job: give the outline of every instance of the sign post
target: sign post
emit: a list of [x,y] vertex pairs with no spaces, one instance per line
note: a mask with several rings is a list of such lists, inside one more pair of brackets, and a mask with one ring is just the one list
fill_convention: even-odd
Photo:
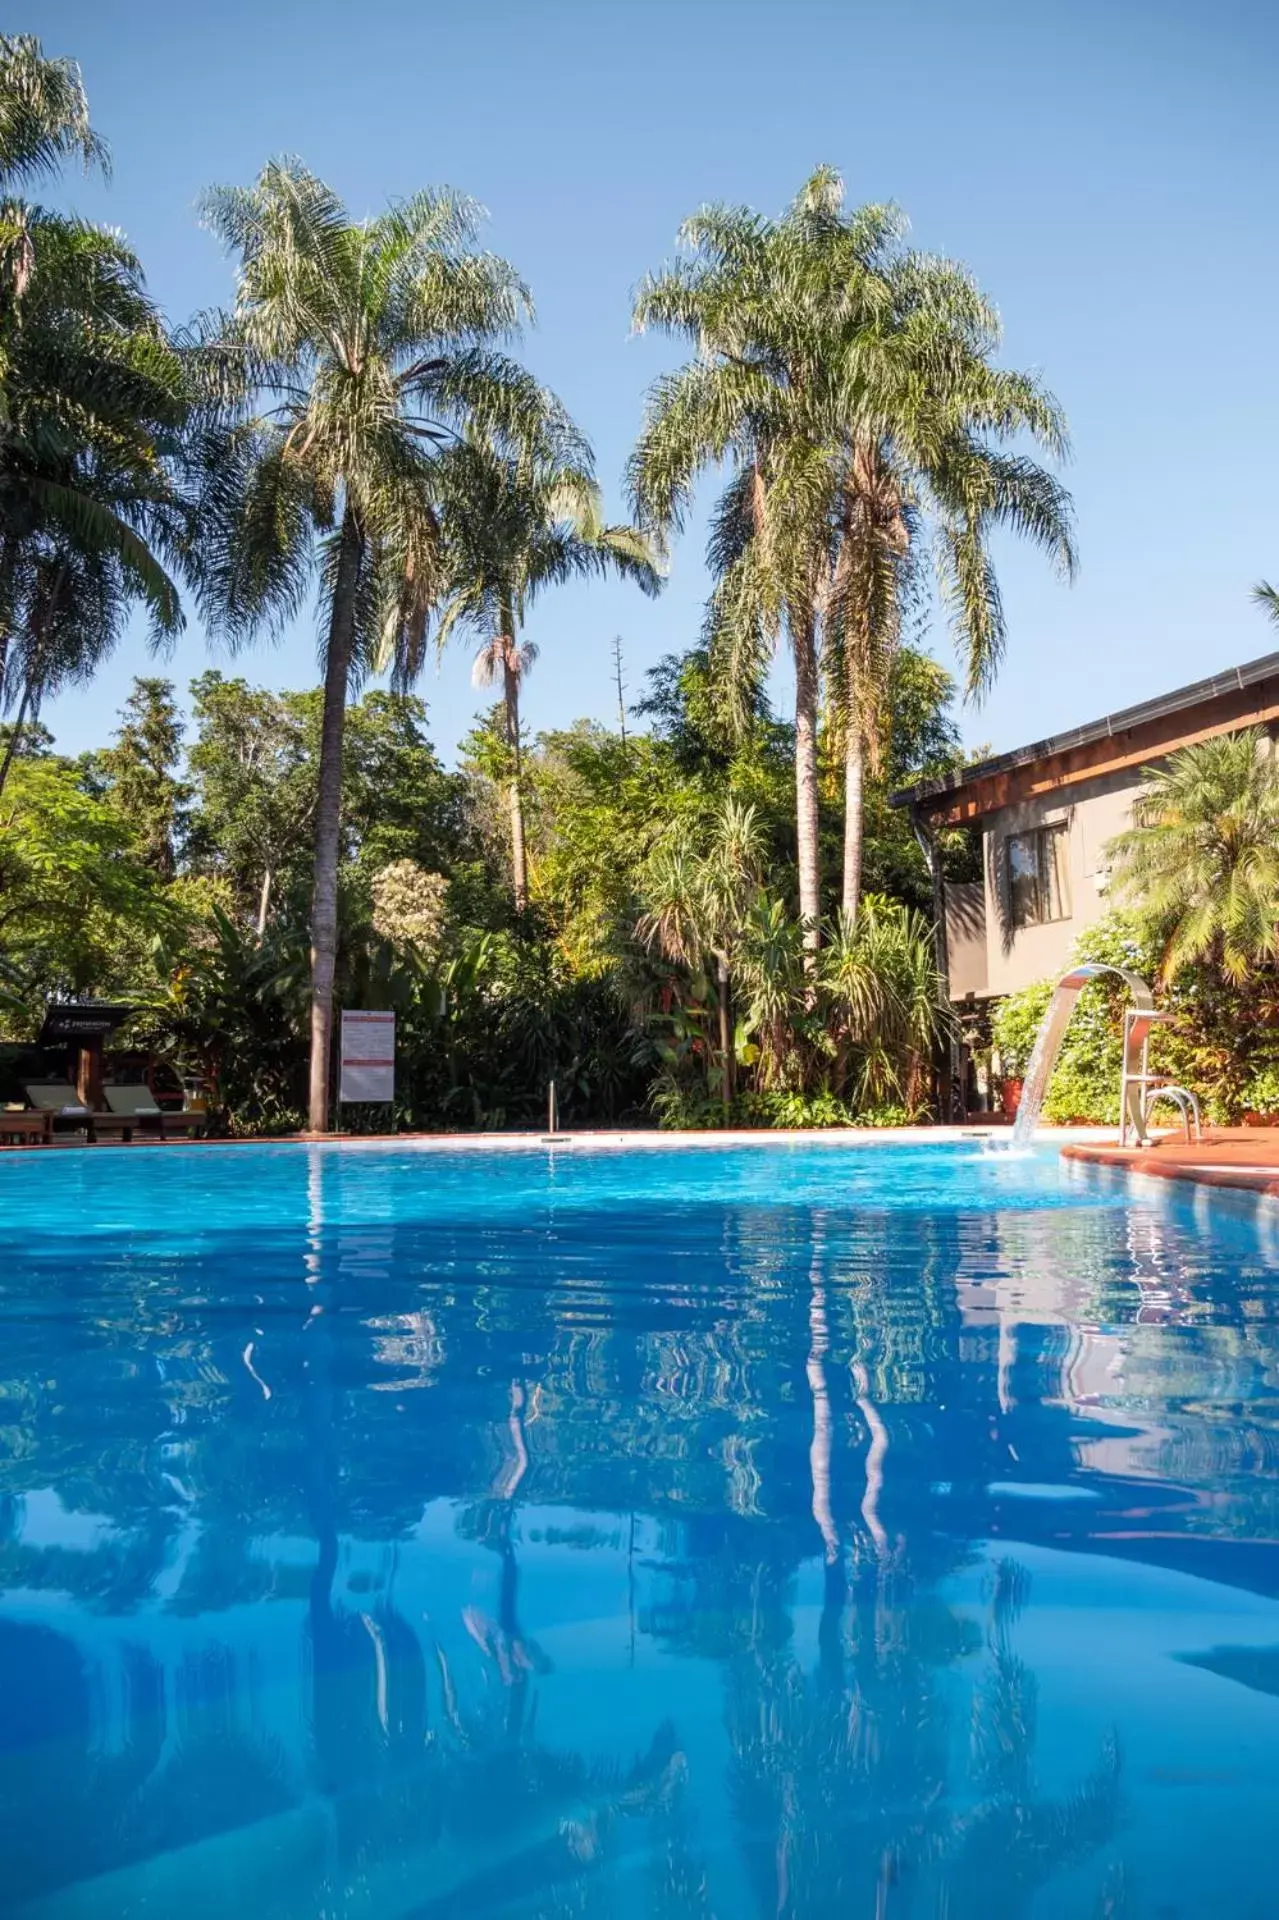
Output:
[[339,1099],[340,1103],[391,1103],[394,1099],[395,1035],[395,1013],[387,1011],[343,1010],[341,1016],[341,1044]]
[[90,1000],[48,1002],[37,1046],[51,1049],[60,1045],[67,1045],[76,1055],[76,1089],[78,1101],[95,1113],[103,1108],[102,1067],[104,1040],[134,1011],[130,1006]]

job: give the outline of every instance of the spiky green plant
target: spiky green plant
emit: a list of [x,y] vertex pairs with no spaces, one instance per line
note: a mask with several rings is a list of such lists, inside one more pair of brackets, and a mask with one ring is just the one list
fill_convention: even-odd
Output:
[[544,412],[542,390],[500,350],[530,312],[529,293],[507,262],[476,249],[481,209],[449,189],[427,189],[363,223],[352,220],[335,194],[296,160],[271,162],[251,188],[219,188],[206,198],[205,219],[237,261],[235,309],[205,319],[198,329],[196,358],[209,393],[204,442],[204,599],[213,624],[238,643],[293,617],[319,572],[325,690],[315,834],[309,1119],[314,1131],[328,1126],[333,987],[336,957],[342,737],[348,688],[374,660],[391,658],[404,678],[422,657],[428,619],[441,586],[438,514],[439,454],[472,428],[509,454],[535,437]]
[[823,1005],[838,1048],[836,1073],[842,1079],[852,1067],[856,1078],[853,1100],[864,1109],[895,1101],[912,1114],[925,1105],[933,1055],[946,1030],[941,1009],[946,1003],[937,971],[932,930],[925,916],[881,895],[866,895],[855,920],[842,912],[837,918],[822,956]]
[[725,1108],[731,1099],[734,1057],[734,974],[751,904],[760,890],[766,839],[755,808],[728,798],[717,812],[705,841],[684,822],[652,850],[643,879],[644,908],[636,927],[636,937],[645,948],[697,975],[714,973],[719,1020],[720,1089]]
[[1133,809],[1133,825],[1107,845],[1114,864],[1112,890],[1147,919],[1163,946],[1161,977],[1167,981],[1191,961],[1213,959],[1227,979],[1239,983],[1259,964],[1279,956],[1279,769],[1265,731],[1254,728],[1189,745],[1175,753],[1163,767],[1147,770]]

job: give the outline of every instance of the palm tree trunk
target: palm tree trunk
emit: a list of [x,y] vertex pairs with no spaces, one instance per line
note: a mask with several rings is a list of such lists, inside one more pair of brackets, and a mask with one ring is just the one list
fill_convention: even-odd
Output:
[[523,915],[528,903],[527,865],[522,790],[522,766],[519,712],[519,675],[514,653],[513,622],[508,627],[508,642],[503,661],[504,690],[508,744],[512,754],[512,774],[509,791],[511,830],[513,890],[517,912]]
[[259,943],[264,938],[268,917],[273,877],[272,868],[268,865],[264,867],[260,890],[255,932]]
[[0,711],[3,710],[8,660],[13,638],[12,622],[14,610],[11,603],[11,576],[16,540],[12,533],[6,533],[0,540],[0,602],[5,608],[4,622],[0,630]]
[[343,742],[349,674],[355,634],[356,597],[363,536],[350,505],[344,515],[327,650],[315,828],[315,855],[311,934],[312,996],[308,1123],[311,1132],[326,1132],[331,1120],[331,1066],[334,978],[336,965]]
[[796,679],[796,736],[795,740],[796,814],[799,880],[799,901],[805,949],[811,954],[820,948],[820,890],[817,746],[818,722],[818,678],[815,639],[811,623],[795,633],[793,643]]
[[2,793],[24,729],[31,693],[31,687],[29,681],[24,687],[21,701],[16,717],[11,727],[2,762],[0,766],[0,793]]
[[[2,792],[30,710],[37,717],[44,688],[41,684],[45,645],[66,576],[66,565],[61,563],[56,570],[43,609],[34,622],[34,634],[26,662],[26,675],[20,704],[0,770],[0,792]],[[7,662],[8,641],[6,637],[4,662]]]
[[734,1091],[733,1082],[734,1055],[731,976],[726,956],[722,952],[718,957],[717,975],[719,1028],[722,1082],[722,1103],[726,1126],[729,1122]]
[[845,748],[845,808],[842,907],[846,919],[851,923],[856,917],[860,901],[863,855],[865,746],[861,728],[853,714],[847,721]]

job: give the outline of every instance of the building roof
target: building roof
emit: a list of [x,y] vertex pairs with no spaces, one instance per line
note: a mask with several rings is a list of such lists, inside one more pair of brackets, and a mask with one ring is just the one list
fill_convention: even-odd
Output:
[[[890,805],[904,807],[958,793],[985,780],[1104,741],[1130,735],[1135,731],[1176,716],[1180,712],[1229,700],[1264,681],[1279,678],[1279,652],[1273,652],[1255,660],[1091,722],[970,765],[890,795]],[[1168,751],[1174,743],[1168,741],[1163,750]]]

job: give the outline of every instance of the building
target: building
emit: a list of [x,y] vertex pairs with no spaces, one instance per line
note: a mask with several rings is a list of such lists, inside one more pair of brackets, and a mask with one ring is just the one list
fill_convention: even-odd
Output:
[[894,795],[892,804],[909,808],[926,847],[939,827],[968,826],[982,831],[983,881],[942,887],[950,991],[954,1001],[994,999],[1065,971],[1078,936],[1107,911],[1107,842],[1129,824],[1144,770],[1159,765],[1180,747],[1257,724],[1279,733],[1279,652],[1259,660],[1045,740],[1000,755]]

